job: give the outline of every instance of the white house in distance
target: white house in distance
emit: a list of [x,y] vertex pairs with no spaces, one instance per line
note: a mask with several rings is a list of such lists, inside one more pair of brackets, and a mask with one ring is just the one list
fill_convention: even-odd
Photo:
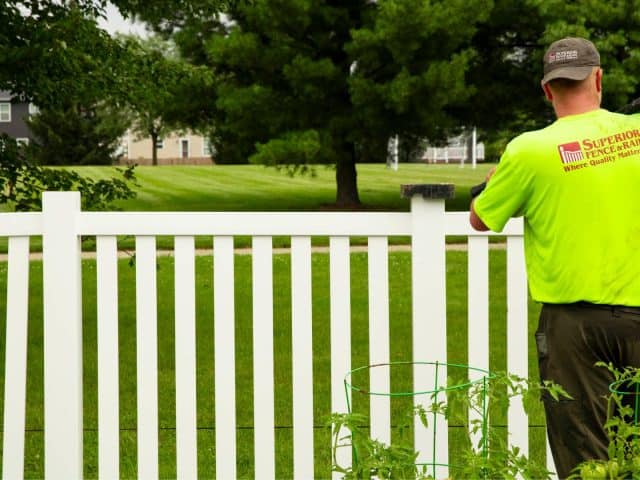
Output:
[[[439,146],[431,145],[426,142],[422,145],[423,149],[419,154],[411,157],[408,161],[416,163],[459,163],[463,165],[470,162],[475,168],[476,162],[483,162],[485,159],[485,151],[483,142],[477,142],[477,137],[475,129],[468,132],[464,133],[454,137],[450,137],[445,145]],[[388,147],[387,165],[392,168],[397,169],[399,157],[399,150],[398,137],[389,138]]]
[[442,146],[428,146],[424,152],[420,161],[427,163],[472,163],[473,151],[475,144],[475,151],[476,161],[480,162],[484,162],[484,145],[482,142],[478,143],[474,134],[466,133],[449,139],[446,145]]
[[[209,165],[214,163],[212,150],[209,140],[205,137],[189,132],[173,132],[157,141],[157,165]],[[124,164],[133,163],[140,165],[152,165],[152,142],[150,138],[141,138],[133,132],[128,132],[122,139],[120,153],[120,163]]]

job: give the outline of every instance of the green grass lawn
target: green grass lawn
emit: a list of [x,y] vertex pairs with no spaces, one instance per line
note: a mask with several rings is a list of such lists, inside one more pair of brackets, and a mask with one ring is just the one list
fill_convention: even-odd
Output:
[[[197,311],[197,365],[198,465],[200,478],[215,478],[213,310],[212,257],[204,256],[196,259]],[[276,470],[278,478],[292,478],[290,259],[287,254],[274,255],[274,299]],[[236,374],[238,474],[241,478],[253,478],[252,314],[251,307],[251,256],[236,255]],[[330,413],[329,276],[328,254],[314,253],[312,259],[313,280],[314,390],[316,478],[330,478],[330,435],[325,423]],[[158,259],[158,333],[160,478],[175,478],[175,381],[174,376],[173,261],[170,256]],[[121,474],[124,479],[136,477],[136,395],[135,270],[123,259],[119,264],[119,294]],[[34,260],[31,264],[31,277],[25,477],[40,479],[43,475],[43,400],[42,263]],[[85,260],[83,265],[84,323],[84,373],[85,477],[97,478],[97,398],[95,275],[95,260]],[[411,336],[410,253],[390,253],[389,264],[390,280],[391,361],[411,360]],[[447,252],[448,324],[448,361],[467,364],[467,281],[466,252]],[[504,371],[506,359],[506,340],[505,251],[491,251],[490,369]],[[367,255],[355,252],[351,255],[352,313],[352,367],[368,365]],[[543,416],[539,410],[534,416],[530,432],[532,455],[540,459],[544,454]],[[393,376],[392,385],[393,390],[411,388],[410,376]],[[369,403],[367,396],[353,395],[354,411],[367,412]],[[0,320],[0,373],[4,374],[4,321]],[[393,424],[410,404],[406,400],[393,403]],[[451,451],[461,444],[460,427],[449,430]],[[6,292],[6,263],[0,263],[0,292]],[[494,412],[493,421],[498,429],[505,424],[504,412]],[[531,304],[530,309],[530,331],[537,318],[538,306]],[[529,354],[531,375],[535,378],[537,370],[533,353]],[[6,315],[6,297],[0,297],[0,315]],[[418,355],[425,360],[432,360],[427,351]]]
[[[140,166],[135,170],[139,185],[137,198],[131,200],[116,202],[118,207],[128,211],[304,211],[325,209],[335,201],[335,170],[324,166],[316,166],[316,177],[310,175],[291,177],[283,171],[256,165],[213,165],[209,166]],[[381,164],[361,164],[357,166],[360,197],[364,208],[395,211],[409,211],[409,201],[400,197],[400,184],[451,183],[456,184],[456,198],[447,201],[447,210],[463,211],[468,209],[469,199],[469,188],[483,180],[492,164],[479,164],[475,170],[468,165],[462,168],[458,165],[400,164],[399,171],[394,171]],[[95,178],[102,178],[114,173],[110,167],[74,167],[79,173]]]

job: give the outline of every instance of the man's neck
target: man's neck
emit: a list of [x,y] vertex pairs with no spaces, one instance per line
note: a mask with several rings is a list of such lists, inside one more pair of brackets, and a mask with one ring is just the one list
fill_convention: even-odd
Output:
[[576,115],[600,109],[600,99],[590,96],[586,98],[581,96],[564,98],[562,100],[558,99],[552,103],[557,117],[560,118],[572,115]]
[[590,106],[585,106],[582,108],[567,108],[563,106],[554,106],[555,113],[557,118],[561,118],[573,115],[576,115],[600,109],[600,105],[592,105]]

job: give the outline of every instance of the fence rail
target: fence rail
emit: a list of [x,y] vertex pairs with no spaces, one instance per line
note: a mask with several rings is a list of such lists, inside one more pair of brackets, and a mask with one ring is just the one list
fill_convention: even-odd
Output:
[[[44,283],[45,478],[81,478],[83,473],[82,310],[80,237],[96,236],[98,347],[98,443],[100,479],[119,477],[118,291],[117,235],[135,235],[136,275],[137,423],[138,477],[158,479],[158,363],[156,235],[175,236],[175,317],[176,453],[178,478],[197,478],[197,473],[195,236],[206,235],[214,237],[213,254],[216,471],[217,478],[236,478],[236,422],[234,326],[234,236],[252,236],[253,352],[255,475],[260,478],[275,478],[274,403],[274,292],[272,236],[291,236],[291,320],[293,420],[293,465],[295,478],[312,478],[314,472],[311,236],[329,236],[330,291],[331,410],[345,413],[347,406],[342,379],[351,367],[350,236],[368,237],[369,359],[371,364],[390,362],[388,236],[411,236],[413,360],[426,360],[417,352],[428,351],[432,360],[447,361],[445,236],[456,235],[468,236],[468,303],[469,318],[468,364],[484,369],[489,369],[489,233],[471,230],[467,213],[444,213],[444,199],[412,196],[410,213],[103,213],[81,212],[78,192],[44,193],[42,213],[0,213],[0,236],[9,237],[3,453],[3,478],[23,477],[29,268],[29,236],[42,236]],[[527,378],[527,293],[521,220],[512,220],[503,231],[507,238],[507,370]],[[371,402],[371,435],[387,442],[391,439],[389,399],[379,398]],[[528,417],[516,401],[508,413],[510,442],[528,452]],[[426,429],[416,425],[415,443],[420,452],[432,452],[433,439]],[[370,380],[372,390],[389,391],[389,376],[373,368]],[[447,434],[438,440],[438,457],[448,458]],[[415,372],[415,386],[432,380]],[[446,432],[446,421],[441,418],[438,430]],[[349,452],[342,452],[341,462],[349,462]],[[437,476],[448,476],[445,466]]]

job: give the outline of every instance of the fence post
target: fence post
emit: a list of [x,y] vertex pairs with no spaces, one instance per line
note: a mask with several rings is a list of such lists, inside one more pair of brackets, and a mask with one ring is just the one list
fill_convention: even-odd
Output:
[[43,197],[43,248],[44,354],[44,405],[45,479],[81,479],[83,474],[83,410],[82,387],[82,338],[80,236],[77,231],[77,223],[80,210],[80,192],[44,192]]
[[[413,362],[447,362],[446,351],[447,334],[446,325],[446,275],[445,242],[445,199],[454,197],[454,184],[431,184],[429,185],[401,185],[402,197],[411,199],[412,231],[412,296]],[[448,436],[445,418],[438,418],[434,424],[430,423],[429,432],[417,418],[415,425],[415,447],[419,452],[418,462],[448,463]],[[436,382],[436,372],[439,384],[446,384],[447,375],[446,368],[427,368],[420,366],[414,368],[414,392],[433,390]],[[444,468],[439,468],[437,472],[428,472],[436,478],[447,477],[449,472]],[[414,404],[429,404],[432,399],[414,397]],[[437,437],[437,442],[433,431],[434,427],[440,433]]]

